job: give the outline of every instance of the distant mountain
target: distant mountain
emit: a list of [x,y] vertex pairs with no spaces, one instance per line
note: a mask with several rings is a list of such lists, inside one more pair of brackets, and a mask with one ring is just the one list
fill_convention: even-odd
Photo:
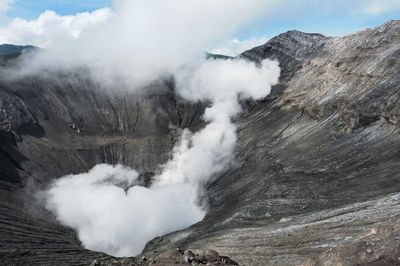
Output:
[[0,55],[18,54],[24,51],[38,49],[38,47],[32,46],[31,45],[21,46],[9,44],[2,44],[4,45],[0,45]]

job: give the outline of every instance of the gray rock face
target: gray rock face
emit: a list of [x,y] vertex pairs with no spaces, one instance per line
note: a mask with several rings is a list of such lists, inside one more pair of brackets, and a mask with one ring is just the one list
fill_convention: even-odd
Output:
[[[352,265],[356,264],[389,265],[399,263],[400,207],[400,141],[399,132],[400,92],[400,21],[390,21],[382,26],[342,37],[329,37],[292,31],[277,36],[266,44],[243,53],[241,57],[258,62],[265,58],[278,59],[283,72],[280,83],[266,99],[255,103],[243,103],[246,112],[237,119],[239,140],[236,149],[236,166],[214,177],[207,189],[209,211],[203,221],[185,230],[155,239],[146,246],[145,254],[174,250],[178,247],[186,249],[213,249],[244,265]],[[137,168],[145,179],[157,171],[157,165],[167,160],[176,139],[174,127],[188,127],[195,131],[202,126],[203,104],[188,104],[174,95],[172,82],[159,82],[150,86],[145,93],[104,90],[81,74],[65,73],[56,77],[32,77],[11,82],[0,76],[0,260],[8,265],[18,264],[59,265],[90,264],[94,261],[113,260],[108,255],[84,250],[72,231],[59,225],[53,216],[34,203],[33,196],[35,190],[45,186],[53,179],[66,174],[84,172],[98,163],[121,163]],[[5,66],[12,58],[1,58],[0,63]]]
[[[273,39],[266,44],[246,52],[241,56],[258,60],[265,58],[276,58],[280,61],[283,72],[282,83],[270,97],[249,107],[246,113],[237,122],[239,126],[239,140],[236,150],[236,160],[239,166],[220,175],[208,188],[210,208],[205,220],[184,231],[156,239],[148,244],[147,250],[174,246],[211,248],[228,255],[244,264],[262,264],[286,265],[303,264],[308,258],[321,265],[325,262],[319,256],[328,250],[346,265],[369,262],[359,254],[357,238],[372,229],[371,224],[390,228],[398,232],[394,223],[400,216],[389,211],[392,205],[385,210],[374,207],[383,216],[355,211],[349,223],[341,222],[342,207],[351,208],[362,202],[400,191],[399,150],[400,146],[398,125],[400,86],[400,21],[391,21],[380,27],[343,37],[328,38],[296,32],[288,32]],[[314,214],[336,212],[333,223],[328,215],[321,219],[325,225],[323,229],[311,222],[303,222],[302,217],[315,221]],[[391,248],[378,259],[384,261],[384,256],[393,257]],[[397,196],[388,200],[395,205],[400,203]],[[349,236],[355,241],[346,243],[340,240]],[[296,51],[285,52],[294,42]],[[391,224],[382,217],[393,217]],[[273,55],[267,51],[279,51]],[[294,231],[293,226],[303,228]],[[387,241],[395,241],[389,235]],[[354,256],[347,256],[353,252]]]
[[98,85],[86,79],[84,74],[65,73],[56,77],[31,77],[11,82],[5,78],[0,78],[0,198],[0,255],[2,263],[10,265],[26,263],[44,265],[75,264],[90,263],[93,259],[105,257],[106,255],[87,251],[82,248],[74,232],[62,226],[36,202],[35,193],[49,184],[51,180],[67,174],[85,172],[97,164],[101,163],[130,165],[139,171],[143,185],[150,185],[152,173],[158,171],[157,166],[166,161],[176,139],[176,133],[171,127],[188,127],[195,131],[202,123],[200,118],[204,109],[203,104],[189,104],[176,97],[173,92],[173,86],[167,82],[154,84],[141,93],[124,90],[113,91],[100,89]]

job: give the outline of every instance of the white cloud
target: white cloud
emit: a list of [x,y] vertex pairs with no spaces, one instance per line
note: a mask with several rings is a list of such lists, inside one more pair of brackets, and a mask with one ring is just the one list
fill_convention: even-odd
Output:
[[25,44],[29,44],[43,47],[64,48],[69,46],[74,41],[78,40],[83,31],[91,26],[103,23],[109,19],[112,13],[108,7],[91,12],[92,13],[86,12],[68,16],[61,16],[52,11],[46,11],[40,15],[38,19],[29,21],[19,18],[14,19],[5,27],[0,28],[0,43]]
[[16,1],[14,0],[0,0],[0,25],[7,23],[7,19],[6,14],[9,9],[10,5]]
[[230,56],[236,56],[245,51],[255,47],[266,43],[269,39],[266,37],[261,37],[259,38],[253,38],[245,40],[240,40],[236,38],[228,41],[223,44],[216,49],[212,50],[211,52],[216,54],[220,54]]
[[370,0],[365,2],[364,5],[363,10],[362,8],[363,13],[371,15],[378,15],[392,11],[400,9],[400,0]]
[[[196,52],[200,48],[204,50],[230,55],[236,55],[245,50],[263,43],[266,38],[243,40],[235,39],[228,41],[239,27],[261,15],[275,19],[283,18],[288,19],[293,18],[301,24],[305,17],[315,10],[319,10],[328,16],[346,10],[348,14],[359,14],[378,15],[394,10],[400,9],[400,0],[360,0],[348,1],[340,0],[328,3],[318,0],[307,0],[295,1],[288,7],[286,3],[278,0],[250,0],[246,2],[242,0],[232,1],[224,0],[216,1],[210,0],[196,1],[169,0],[165,1],[157,0],[144,1],[140,0],[129,1],[125,0],[114,0],[114,12],[107,8],[101,9],[91,13],[84,13],[68,16],[60,16],[51,11],[46,11],[37,19],[28,21],[21,18],[13,19],[5,26],[0,28],[0,43],[31,44],[49,48],[71,48],[72,44],[71,40],[78,40],[87,42],[89,47],[99,46],[96,50],[102,50],[110,54],[116,46],[124,53],[131,53],[145,42],[149,45],[153,52],[142,56],[160,56],[159,51],[165,52],[173,47],[186,52],[190,46]],[[0,0],[0,15],[5,12],[14,0]],[[100,40],[105,43],[89,44],[88,39]],[[108,26],[99,26],[92,29],[94,25],[105,21]],[[140,53],[132,55],[140,58]],[[129,23],[130,27],[123,27]],[[185,52],[182,56],[188,56]]]
[[[195,0],[191,1],[177,0],[116,0],[112,11],[107,8],[90,13],[84,13],[73,16],[60,16],[50,11],[45,12],[37,20],[29,21],[18,19],[13,20],[9,25],[0,29],[0,42],[19,43],[26,43],[42,46],[58,53],[52,60],[44,60],[48,62],[53,62],[53,65],[37,64],[37,67],[51,69],[63,65],[70,61],[72,65],[78,62],[90,66],[94,73],[100,77],[121,77],[139,86],[151,80],[156,76],[172,72],[181,66],[198,58],[202,58],[205,51],[209,51],[230,37],[240,27],[273,8],[278,0],[239,0],[235,1],[227,0]],[[103,80],[104,85],[111,80]],[[58,60],[63,60],[61,65]]]
[[4,13],[5,12],[9,9],[9,5],[13,3],[14,2],[16,1],[14,0],[0,0],[0,14]]

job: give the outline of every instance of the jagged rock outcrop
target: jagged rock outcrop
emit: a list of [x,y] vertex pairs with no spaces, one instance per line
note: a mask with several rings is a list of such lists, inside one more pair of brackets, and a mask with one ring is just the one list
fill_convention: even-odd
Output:
[[[154,239],[147,245],[144,255],[177,249],[212,249],[244,265],[400,265],[400,193],[400,139],[399,135],[400,93],[400,21],[391,21],[381,26],[342,37],[329,37],[292,31],[277,36],[264,45],[245,52],[239,57],[258,62],[265,58],[278,59],[283,71],[280,83],[266,99],[255,103],[243,103],[246,112],[234,120],[239,125],[235,167],[215,176],[207,188],[209,211],[203,221],[185,230]],[[65,73],[56,77],[35,77],[11,82],[5,77],[0,77],[0,161],[0,258],[5,264],[71,265],[116,260],[106,255],[82,249],[73,231],[59,225],[52,215],[42,210],[33,199],[36,189],[45,186],[51,180],[66,174],[86,171],[98,163],[122,163],[136,168],[144,177],[157,171],[157,165],[165,161],[176,139],[174,127],[190,127],[193,131],[202,126],[201,117],[204,105],[187,103],[173,95],[173,82],[159,82],[151,85],[144,94],[105,90],[86,78],[85,74]],[[7,65],[13,57],[0,59],[1,65]]]

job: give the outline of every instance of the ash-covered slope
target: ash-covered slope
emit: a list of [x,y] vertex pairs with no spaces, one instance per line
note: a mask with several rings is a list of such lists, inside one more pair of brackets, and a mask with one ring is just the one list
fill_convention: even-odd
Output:
[[[201,124],[200,117],[204,109],[201,104],[188,104],[175,97],[172,84],[165,82],[156,83],[140,93],[130,93],[123,89],[105,89],[87,78],[87,73],[64,73],[57,76],[42,75],[9,81],[6,77],[0,77],[0,188],[0,255],[2,264],[9,265],[17,264],[60,265],[90,264],[95,258],[110,258],[104,254],[90,252],[82,248],[74,232],[61,226],[51,214],[47,213],[35,198],[36,193],[47,186],[52,179],[72,173],[86,172],[98,163],[115,164],[119,163],[133,167],[144,177],[150,176],[157,170],[157,166],[167,160],[171,149],[176,141],[177,133],[171,126],[188,127],[194,130]],[[13,58],[6,57],[6,62],[11,65]]]
[[[382,26],[343,37],[329,37],[292,31],[277,36],[264,45],[245,52],[240,56],[256,62],[266,58],[279,60],[283,72],[280,83],[267,99],[254,103],[242,103],[247,112],[237,119],[239,139],[236,150],[236,166],[213,179],[207,189],[210,208],[205,220],[186,230],[153,240],[145,250],[149,254],[178,247],[185,248],[213,249],[246,265],[345,264],[392,265],[399,262],[400,214],[399,210],[400,174],[400,137],[398,129],[400,105],[400,21],[391,21]],[[121,163],[134,167],[145,175],[157,170],[157,165],[165,161],[176,139],[176,131],[170,126],[200,128],[203,105],[185,103],[174,95],[172,82],[160,82],[152,85],[143,93],[132,93],[102,87],[88,79],[85,73],[64,73],[57,76],[41,75],[11,82],[0,76],[0,198],[0,257],[3,264],[88,265],[95,259],[113,262],[107,255],[83,249],[72,231],[63,227],[33,199],[34,192],[54,178],[67,174],[85,172],[97,163]],[[11,64],[13,58],[1,58],[1,65]]]
[[[340,263],[351,265],[378,261],[376,265],[399,263],[399,218],[398,206],[400,202],[398,195],[377,201],[373,200],[400,191],[400,137],[399,133],[400,105],[400,21],[390,21],[382,26],[343,37],[328,38],[320,35],[291,31],[272,39],[266,44],[245,52],[240,56],[254,60],[276,58],[280,61],[283,73],[281,83],[266,100],[248,107],[247,114],[239,118],[237,122],[240,126],[236,155],[237,167],[222,174],[208,188],[210,209],[204,221],[187,230],[157,239],[148,245],[147,250],[176,246],[212,248],[245,264],[265,264],[288,265],[301,264],[308,260],[319,264]],[[372,240],[366,236],[381,238]]]

